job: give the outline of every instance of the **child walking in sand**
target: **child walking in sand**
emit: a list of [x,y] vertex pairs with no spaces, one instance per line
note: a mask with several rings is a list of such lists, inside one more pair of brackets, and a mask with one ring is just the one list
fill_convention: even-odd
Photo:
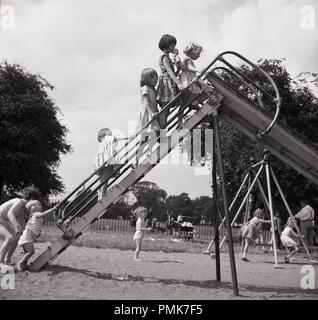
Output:
[[285,259],[285,263],[289,263],[291,256],[295,254],[299,249],[298,245],[294,239],[292,238],[296,238],[300,237],[294,230],[295,226],[293,221],[291,217],[289,217],[280,238],[282,244],[286,249],[287,255],[283,258]]
[[145,147],[147,141],[149,141],[148,151],[151,152],[153,147],[156,142],[155,136],[157,136],[160,129],[159,123],[157,119],[154,119],[147,128],[143,129],[151,120],[152,118],[156,116],[158,112],[157,101],[157,92],[155,88],[158,82],[158,74],[153,68],[147,68],[142,71],[141,76],[140,82],[141,104],[141,109],[139,114],[137,131],[141,131],[141,138],[139,147],[137,152],[136,159],[136,165],[138,165],[141,156]]
[[264,209],[258,208],[254,213],[254,217],[249,221],[245,224],[243,226],[241,232],[242,230],[243,245],[242,260],[245,261],[249,261],[246,256],[249,247],[251,243],[256,241],[259,235],[262,230],[262,224],[265,223],[270,224],[272,220],[264,220],[260,218],[264,215],[263,210]]
[[141,247],[143,236],[143,231],[149,231],[152,229],[150,228],[145,228],[146,224],[145,220],[148,214],[147,208],[140,206],[135,209],[135,215],[137,219],[136,224],[136,230],[133,239],[136,242],[135,259],[137,261],[141,261],[141,259],[139,259],[139,255]]
[[17,244],[22,247],[24,251],[24,254],[21,260],[17,264],[17,268],[19,271],[23,271],[26,269],[28,261],[35,251],[34,246],[35,239],[40,235],[41,231],[41,226],[43,222],[43,218],[52,213],[57,209],[57,205],[50,209],[44,212],[43,211],[41,203],[37,199],[29,202],[29,209],[31,214],[24,230]]
[[[173,62],[169,56],[169,54],[174,52],[176,45],[177,41],[175,37],[168,34],[164,34],[161,38],[159,42],[159,49],[164,53],[160,56],[159,63],[161,73],[159,77],[158,92],[158,98],[161,109],[163,109],[170,101],[176,97],[179,92],[183,87],[180,81],[177,77]],[[168,115],[170,114],[170,107],[169,110],[166,110],[160,114],[159,119],[161,129],[166,127]]]

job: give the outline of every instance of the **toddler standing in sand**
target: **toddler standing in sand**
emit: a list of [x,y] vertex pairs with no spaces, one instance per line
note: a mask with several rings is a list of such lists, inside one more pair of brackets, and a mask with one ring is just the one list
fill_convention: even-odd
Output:
[[149,231],[152,229],[150,228],[146,228],[146,224],[145,219],[147,217],[148,213],[147,209],[144,207],[141,206],[137,207],[135,211],[135,215],[137,219],[136,224],[136,230],[133,238],[136,244],[135,256],[135,260],[137,261],[141,261],[141,259],[139,259],[139,254],[141,247],[143,236],[143,232],[141,231]]
[[21,260],[17,264],[17,268],[19,271],[23,271],[26,269],[28,261],[35,251],[34,246],[35,239],[40,235],[41,231],[41,226],[43,222],[43,218],[56,210],[57,206],[54,207],[42,213],[42,206],[39,200],[34,200],[29,202],[29,209],[31,213],[30,217],[22,234],[17,244],[22,247],[24,251],[24,254]]

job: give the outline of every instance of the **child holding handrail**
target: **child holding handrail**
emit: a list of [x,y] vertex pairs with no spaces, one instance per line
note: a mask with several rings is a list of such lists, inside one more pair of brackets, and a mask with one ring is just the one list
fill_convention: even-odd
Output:
[[148,151],[149,149],[149,154],[156,142],[155,138],[160,130],[160,126],[158,120],[154,119],[145,129],[144,127],[158,114],[157,99],[157,95],[156,86],[158,82],[158,74],[154,69],[150,68],[145,68],[141,74],[140,82],[141,104],[141,109],[139,114],[137,131],[141,131],[141,138],[138,150],[136,156],[136,166],[137,166],[146,144],[148,140],[149,142]]
[[127,140],[127,138],[121,138],[117,136],[114,136],[111,130],[107,128],[102,128],[98,133],[98,140],[100,143],[98,150],[95,156],[94,165],[93,169],[100,178],[100,183],[105,182],[98,191],[98,201],[100,201],[106,194],[108,186],[108,180],[112,174],[118,167],[119,163],[119,158],[117,153],[116,155],[117,144],[119,140]]
[[42,213],[43,209],[40,201],[36,200],[32,200],[28,203],[28,207],[31,213],[24,230],[17,244],[22,247],[24,251],[24,254],[21,260],[17,263],[17,267],[18,271],[24,271],[27,267],[27,262],[35,252],[34,247],[34,243],[36,238],[40,236],[41,232],[41,227],[43,222],[43,218],[54,212],[57,208],[57,205],[50,209],[43,212]]

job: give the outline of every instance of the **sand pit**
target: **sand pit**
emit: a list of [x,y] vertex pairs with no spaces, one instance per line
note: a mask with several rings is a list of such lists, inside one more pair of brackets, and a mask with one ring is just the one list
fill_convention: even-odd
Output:
[[[186,300],[190,299],[199,300],[232,299],[318,299],[318,290],[302,290],[300,284],[303,275],[300,268],[307,263],[305,258],[298,256],[292,264],[282,264],[283,269],[273,269],[273,254],[249,254],[250,262],[243,262],[237,253],[236,260],[240,297],[233,297],[229,257],[227,253],[221,253],[222,283],[215,282],[215,262],[210,256],[196,253],[187,253],[141,252],[142,262],[133,261],[133,251],[114,249],[100,249],[71,246],[49,266],[39,272],[32,272],[16,273],[15,278],[15,290],[0,290],[0,299],[86,299],[137,300],[149,299],[170,300]],[[43,250],[49,243],[37,243],[35,248]],[[16,250],[13,261],[20,257],[21,252]],[[316,277],[316,289],[318,283],[317,279],[318,269],[315,265]]]

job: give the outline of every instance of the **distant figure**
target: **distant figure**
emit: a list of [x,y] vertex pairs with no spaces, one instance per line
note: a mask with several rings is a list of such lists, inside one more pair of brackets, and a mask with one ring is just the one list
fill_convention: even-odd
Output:
[[[176,97],[179,91],[183,89],[183,85],[177,77],[176,72],[174,68],[174,64],[172,60],[169,56],[169,54],[174,52],[177,42],[176,38],[173,36],[168,34],[164,34],[161,38],[159,42],[159,49],[164,53],[160,56],[159,63],[161,73],[159,77],[158,92],[158,98],[161,109],[162,109],[172,100]],[[159,115],[160,128],[165,128],[167,124],[167,119],[170,112],[170,107],[169,110],[166,110]]]
[[134,228],[136,228],[136,222],[137,220],[134,214],[132,214],[130,218],[130,226]]
[[21,236],[26,223],[26,218],[29,214],[28,209],[28,205],[31,200],[38,199],[40,198],[40,193],[36,188],[32,187],[28,187],[23,190],[22,194],[22,198],[15,198],[7,201],[0,206],[0,236],[4,237],[5,240],[2,245],[0,249],[0,266],[4,264],[7,265],[13,265],[11,262],[11,257],[17,246],[19,237]]
[[17,269],[20,271],[24,271],[27,267],[27,263],[30,258],[35,252],[34,247],[34,243],[36,238],[40,236],[41,232],[41,227],[43,222],[43,218],[52,213],[57,209],[57,205],[50,209],[44,212],[41,204],[39,200],[34,200],[29,202],[29,206],[31,214],[29,218],[23,233],[18,242],[18,245],[22,247],[24,251],[24,254],[21,260],[17,264]]
[[300,229],[305,241],[308,246],[313,246],[314,234],[314,224],[315,212],[313,208],[309,205],[308,201],[302,199],[301,204],[302,209],[295,215],[295,218],[299,220],[300,222]]
[[102,128],[98,133],[98,140],[100,143],[98,150],[95,156],[94,165],[93,169],[100,178],[100,183],[106,182],[102,186],[98,191],[98,199],[99,201],[106,195],[108,186],[108,181],[114,171],[118,168],[119,160],[118,155],[115,155],[117,150],[117,144],[119,140],[126,140],[126,138],[120,138],[113,135],[111,130],[107,128]]
[[264,220],[260,218],[264,216],[262,215],[264,214],[262,209],[258,208],[255,212],[253,218],[242,226],[241,230],[242,234],[243,241],[243,245],[242,260],[245,261],[249,261],[246,256],[247,252],[248,252],[248,248],[251,243],[256,241],[262,231],[262,224],[265,223],[270,224],[272,220]]
[[148,151],[151,154],[152,149],[156,142],[155,136],[156,138],[160,131],[160,127],[159,123],[157,119],[153,120],[147,128],[143,129],[151,120],[152,118],[156,116],[158,112],[157,99],[157,92],[155,88],[158,82],[158,74],[153,68],[147,68],[142,71],[141,76],[140,82],[141,104],[141,109],[139,114],[137,132],[142,130],[140,144],[137,152],[136,159],[136,167],[139,163],[139,160],[144,150],[145,145],[149,140]]
[[140,206],[135,209],[135,214],[137,218],[136,226],[136,230],[133,239],[136,242],[135,259],[137,261],[141,261],[141,259],[139,259],[139,255],[141,248],[143,237],[143,231],[149,231],[152,229],[150,228],[146,228],[145,225],[145,220],[147,216],[148,212],[146,208],[141,206]]
[[181,214],[179,214],[177,218],[177,222],[181,224],[183,222],[183,218]]
[[291,256],[296,253],[299,249],[299,248],[296,242],[293,238],[294,237],[296,238],[300,236],[295,232],[295,226],[291,217],[289,217],[287,221],[286,225],[281,235],[281,241],[282,245],[286,248],[287,255],[284,257],[285,261],[285,263],[289,263],[290,259]]

